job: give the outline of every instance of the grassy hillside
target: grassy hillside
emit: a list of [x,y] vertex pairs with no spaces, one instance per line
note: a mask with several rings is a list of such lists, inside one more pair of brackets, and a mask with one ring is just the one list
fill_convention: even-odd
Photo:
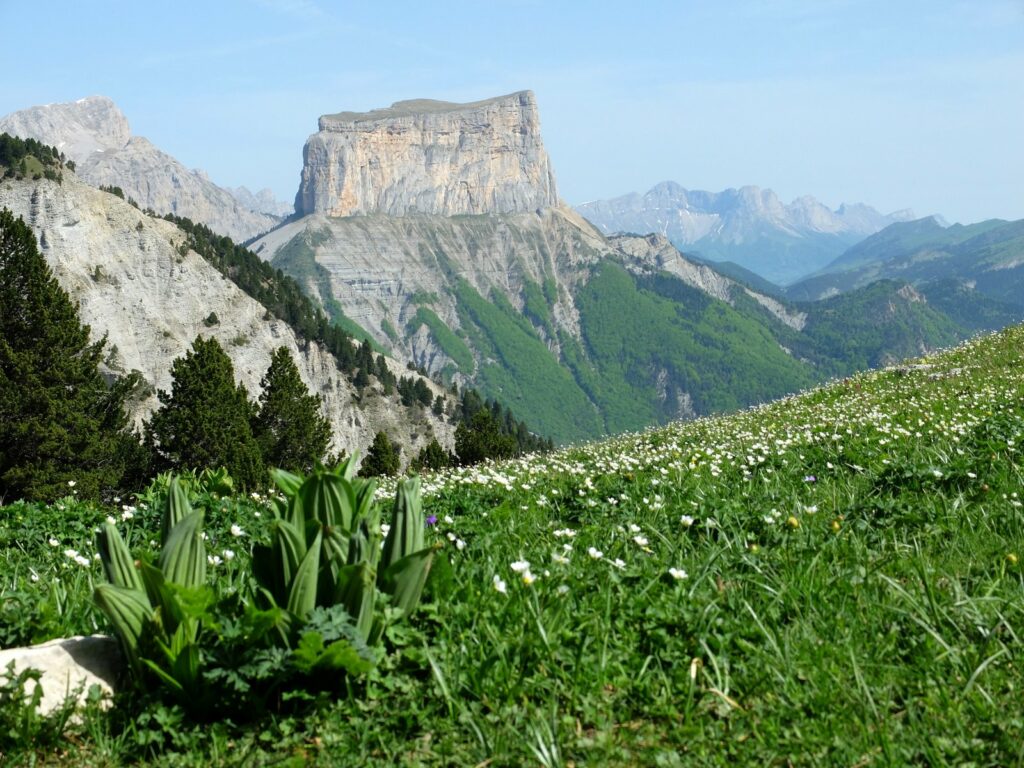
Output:
[[[880,279],[891,279],[912,283],[926,292],[928,283],[955,280],[981,297],[1018,307],[1017,320],[1024,309],[1024,220],[1011,222],[991,220],[966,226],[957,224],[944,228],[931,218],[894,224],[853,247],[821,272],[787,288],[787,296],[797,300],[811,300],[820,296],[852,290]],[[994,327],[983,325],[994,308],[981,303],[973,313],[974,304],[964,307],[958,315],[971,327]],[[939,299],[948,294],[948,288],[940,287],[936,294]]]
[[[425,507],[438,521],[427,537],[443,546],[419,614],[389,639],[377,668],[336,698],[292,699],[287,709],[251,722],[193,723],[174,705],[155,696],[122,700],[110,715],[92,709],[65,737],[13,727],[0,733],[0,749],[9,764],[74,762],[78,765],[300,763],[379,765],[1020,765],[1024,760],[1019,700],[1024,680],[1024,467],[1024,328],[1017,327],[908,365],[867,374],[732,416],[695,421],[534,458],[427,477]],[[92,560],[91,529],[110,513],[142,557],[156,534],[154,514],[139,502],[133,516],[76,503],[72,495],[53,508],[23,503],[0,510],[0,572],[4,585],[0,645],[103,629],[88,597],[100,568]],[[197,499],[206,510],[210,552],[235,552],[210,568],[209,579],[219,589],[250,599],[246,551],[267,531],[264,499]],[[10,701],[0,707],[5,722],[30,723]]]

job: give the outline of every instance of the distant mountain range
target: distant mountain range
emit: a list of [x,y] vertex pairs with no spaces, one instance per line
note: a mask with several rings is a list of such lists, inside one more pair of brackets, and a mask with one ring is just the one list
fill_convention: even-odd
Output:
[[681,250],[707,260],[732,262],[778,285],[789,284],[824,267],[854,244],[892,223],[913,218],[908,210],[885,215],[864,204],[844,204],[834,212],[810,196],[801,197],[786,206],[772,190],[749,186],[715,193],[688,189],[667,180],[643,194],[634,193],[611,199],[590,202],[577,206],[577,210],[604,233],[662,234]]
[[276,201],[264,191],[255,196],[243,188],[228,190],[213,183],[204,171],[190,169],[142,137],[132,135],[127,118],[108,97],[92,96],[73,102],[32,107],[0,118],[0,131],[22,138],[31,138],[56,147],[76,164],[76,173],[90,185],[118,187],[143,209],[150,209],[162,215],[170,213],[201,223],[240,242],[269,230],[292,211],[290,205]]

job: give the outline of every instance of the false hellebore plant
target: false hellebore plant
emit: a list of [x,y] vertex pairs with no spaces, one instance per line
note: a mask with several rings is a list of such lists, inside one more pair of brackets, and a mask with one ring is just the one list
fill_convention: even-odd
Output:
[[144,689],[146,679],[154,675],[189,709],[204,714],[227,708],[247,708],[288,688],[339,687],[347,676],[369,672],[378,657],[373,648],[379,644],[388,623],[410,614],[419,602],[436,548],[423,545],[425,524],[418,477],[399,482],[391,527],[382,546],[380,514],[374,501],[375,481],[354,477],[353,457],[333,470],[318,467],[306,478],[279,470],[272,474],[284,497],[276,499],[269,543],[253,546],[251,592],[218,598],[206,581],[206,551],[202,531],[203,511],[192,509],[187,492],[176,477],[170,481],[163,511],[161,552],[156,563],[134,560],[115,526],[107,522],[98,533],[98,548],[109,583],[96,587],[95,600],[115,630],[136,682]]

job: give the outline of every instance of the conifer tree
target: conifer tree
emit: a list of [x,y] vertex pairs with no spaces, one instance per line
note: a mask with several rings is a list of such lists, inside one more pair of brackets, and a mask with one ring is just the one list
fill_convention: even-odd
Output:
[[106,339],[89,343],[90,328],[79,321],[76,306],[58,284],[38,250],[31,228],[5,208],[0,213],[0,502],[21,498],[48,501],[73,492],[83,498],[96,498],[116,487],[122,475],[124,457],[132,442],[123,405],[126,389],[121,383],[109,388],[98,370]]
[[260,449],[265,465],[308,473],[317,461],[324,458],[331,436],[330,424],[322,414],[320,397],[311,394],[303,382],[288,350],[281,346],[273,354],[270,366],[261,383],[262,391],[259,401],[259,411],[253,423],[253,432]]
[[147,443],[153,448],[155,469],[213,469],[224,467],[241,487],[254,487],[264,481],[264,469],[259,448],[252,434],[250,423],[255,415],[255,409],[248,399],[244,386],[235,384],[232,362],[215,338],[204,340],[200,335],[194,340],[191,351],[172,363],[172,391],[157,393],[162,406],[154,413],[146,428]]
[[364,477],[368,477],[386,475],[390,476],[397,475],[400,465],[400,448],[391,442],[383,431],[377,433],[366,457],[360,467],[359,474]]

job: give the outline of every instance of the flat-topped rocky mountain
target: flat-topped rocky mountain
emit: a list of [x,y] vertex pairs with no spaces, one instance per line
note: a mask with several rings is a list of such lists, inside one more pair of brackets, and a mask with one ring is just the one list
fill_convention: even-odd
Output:
[[540,135],[540,125],[535,96],[528,90],[507,95],[464,104],[427,100],[401,101],[388,108],[363,113],[345,112],[320,117],[318,133],[311,135],[305,146],[302,179],[295,206],[298,216],[320,213],[336,217],[371,214],[404,215],[516,214],[532,212],[559,204],[554,175]]
[[132,135],[127,119],[110,98],[93,96],[73,102],[32,107],[0,118],[0,131],[22,138],[32,138],[57,148],[76,164],[76,171],[81,179],[94,186],[118,186],[143,209],[151,209],[162,215],[172,213],[206,225],[215,231],[240,242],[267,231],[278,223],[279,218],[259,211],[240,201],[229,191],[213,183],[203,171],[190,169],[142,137]]

